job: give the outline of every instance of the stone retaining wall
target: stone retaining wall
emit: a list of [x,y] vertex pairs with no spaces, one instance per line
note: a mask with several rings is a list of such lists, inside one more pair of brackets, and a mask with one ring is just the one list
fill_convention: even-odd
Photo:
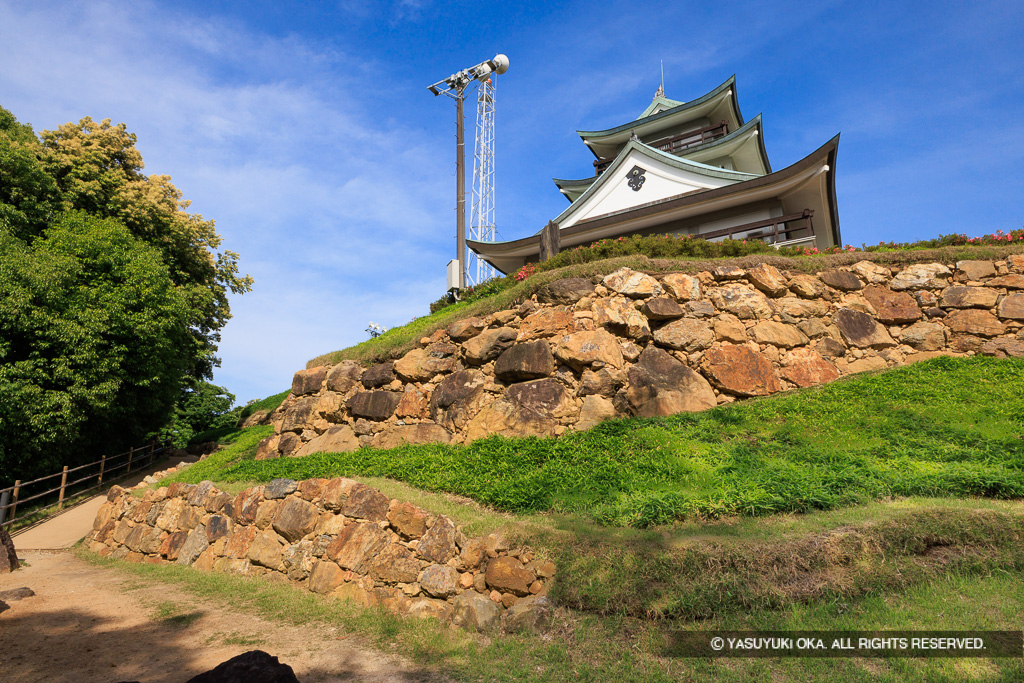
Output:
[[546,594],[555,571],[553,563],[535,558],[530,548],[511,548],[497,535],[468,539],[451,519],[387,497],[375,489],[347,478],[295,481],[282,478],[232,496],[205,482],[198,485],[175,483],[166,488],[146,489],[142,499],[115,485],[97,515],[89,547],[97,554],[139,562],[176,563],[203,570],[258,575],[295,583],[315,593],[384,607],[401,614],[437,617],[476,631],[541,629],[551,613]]
[[555,436],[571,429],[584,430],[609,417],[662,415],[703,410],[739,399],[832,381],[846,375],[896,366],[940,355],[1024,356],[1024,255],[1011,255],[1004,260],[922,264],[893,268],[867,261],[813,275],[783,272],[765,263],[746,270],[726,265],[709,272],[653,276],[623,268],[599,280],[570,279],[553,282],[517,308],[457,322],[427,338],[400,359],[364,368],[352,361],[297,372],[290,396],[272,417],[276,433],[259,444],[258,459],[352,450],[364,445],[386,448],[406,443],[442,442],[465,443],[490,434]]

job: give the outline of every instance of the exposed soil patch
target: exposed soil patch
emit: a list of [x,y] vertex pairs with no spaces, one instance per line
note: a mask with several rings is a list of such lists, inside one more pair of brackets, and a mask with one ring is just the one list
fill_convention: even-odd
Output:
[[323,681],[389,681],[402,682],[444,680],[397,657],[375,652],[332,627],[318,624],[307,626],[282,625],[240,612],[214,600],[202,599],[163,583],[150,583],[87,563],[68,552],[51,553],[23,553],[28,565],[13,573],[0,576],[0,591],[26,586],[36,595],[13,603],[0,617],[0,669],[4,683],[47,681],[185,681],[243,652],[260,648],[290,665],[303,683]]

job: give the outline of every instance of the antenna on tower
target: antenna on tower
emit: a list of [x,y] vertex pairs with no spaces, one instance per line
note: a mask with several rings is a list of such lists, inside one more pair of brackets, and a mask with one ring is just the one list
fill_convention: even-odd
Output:
[[[481,82],[478,90],[477,105],[476,136],[474,163],[472,211],[471,216],[470,239],[477,241],[492,242],[496,240],[495,216],[494,153],[495,78],[490,78]],[[471,285],[477,285],[496,275],[494,268],[470,250],[468,257],[467,275]]]

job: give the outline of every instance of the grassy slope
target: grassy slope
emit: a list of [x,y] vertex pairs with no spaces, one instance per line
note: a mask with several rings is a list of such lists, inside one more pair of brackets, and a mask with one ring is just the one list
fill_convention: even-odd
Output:
[[459,494],[499,510],[516,513],[549,511],[582,514],[607,524],[643,527],[682,519],[824,510],[892,496],[979,496],[1016,499],[1024,496],[1024,394],[1024,359],[942,358],[880,374],[855,377],[812,389],[728,405],[702,413],[647,419],[614,419],[588,431],[553,439],[490,437],[467,446],[435,444],[258,461],[223,452],[181,474],[181,480],[264,481],[277,477],[376,476],[399,480],[421,489]]
[[479,301],[456,304],[437,313],[419,318],[404,326],[393,328],[383,335],[352,347],[324,354],[309,361],[306,368],[338,363],[343,360],[354,360],[367,365],[399,357],[417,345],[419,339],[460,319],[475,316],[485,316],[521,303],[549,282],[562,278],[603,276],[624,266],[650,273],[678,272],[697,273],[725,265],[748,267],[765,261],[780,269],[812,273],[867,260],[888,265],[933,262],[953,263],[967,259],[1001,259],[1012,253],[1021,253],[1021,246],[961,246],[936,249],[903,250],[888,252],[856,252],[794,258],[760,254],[738,258],[722,259],[651,258],[641,255],[623,256],[541,272],[506,290]]

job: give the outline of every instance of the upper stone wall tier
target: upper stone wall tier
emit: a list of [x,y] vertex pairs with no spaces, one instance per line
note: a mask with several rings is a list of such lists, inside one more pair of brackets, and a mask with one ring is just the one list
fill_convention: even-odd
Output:
[[402,358],[365,369],[353,361],[296,372],[291,394],[274,416],[275,434],[259,444],[259,459],[425,442],[466,443],[490,434],[554,436],[617,416],[651,416],[703,410],[741,398],[819,384],[862,371],[878,370],[940,355],[1024,356],[1024,255],[1012,255],[1003,260],[921,264],[893,268],[866,261],[812,275],[779,271],[768,263],[745,269],[725,266],[693,276],[679,273],[655,276],[623,268],[601,279],[566,279],[550,283],[517,308],[459,321],[425,338]]

